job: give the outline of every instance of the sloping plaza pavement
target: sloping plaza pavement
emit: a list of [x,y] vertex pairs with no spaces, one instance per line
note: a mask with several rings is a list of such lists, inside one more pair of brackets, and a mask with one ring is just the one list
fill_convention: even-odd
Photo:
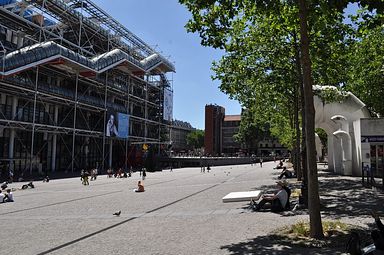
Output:
[[[128,179],[107,178],[104,174],[100,176],[88,186],[81,185],[79,178],[52,180],[48,183],[34,182],[36,189],[20,190],[14,191],[15,203],[0,204],[0,254],[175,254],[341,254],[343,250],[327,248],[302,248],[271,238],[271,234],[277,228],[290,225],[300,220],[309,220],[306,213],[286,216],[269,212],[254,212],[248,208],[248,202],[222,203],[222,197],[231,192],[274,188],[278,171],[272,169],[277,163],[265,162],[262,168],[258,165],[245,165],[213,167],[209,173],[201,173],[199,168],[186,168],[147,174],[144,193],[133,192],[140,177],[138,172]],[[382,193],[361,187],[360,178],[343,177],[324,174],[320,178],[322,201],[325,205],[322,218],[340,219],[341,221],[367,227],[372,223],[369,213],[371,209],[383,210]],[[23,183],[12,183],[9,187],[20,188]],[[121,216],[114,216],[113,212],[121,210]]]

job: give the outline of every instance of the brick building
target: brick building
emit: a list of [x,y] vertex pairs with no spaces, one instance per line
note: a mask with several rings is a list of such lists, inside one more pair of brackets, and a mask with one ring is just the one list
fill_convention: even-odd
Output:
[[222,151],[222,127],[225,114],[225,108],[217,105],[205,105],[205,136],[204,138],[205,154],[214,155],[219,155]]
[[245,149],[246,146],[237,142],[234,137],[239,132],[241,120],[241,115],[225,115],[225,108],[217,105],[205,105],[205,138],[204,142],[205,148],[205,154],[214,155],[219,155],[223,154],[230,155],[237,154],[240,152],[253,153],[259,156],[286,155],[288,154],[287,148],[286,148],[279,143],[278,139],[271,137],[267,131],[262,140],[253,148],[249,148]]

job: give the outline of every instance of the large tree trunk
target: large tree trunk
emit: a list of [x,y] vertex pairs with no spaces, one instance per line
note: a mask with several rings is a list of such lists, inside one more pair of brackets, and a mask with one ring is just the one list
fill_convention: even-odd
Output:
[[307,186],[308,178],[307,156],[306,143],[306,124],[304,120],[306,119],[305,114],[304,86],[303,83],[300,89],[301,108],[302,124],[302,135],[301,139],[302,149],[301,153],[302,165],[303,173],[302,192],[302,196],[304,204],[308,209],[308,184]]
[[303,72],[304,96],[305,107],[306,141],[307,159],[308,183],[308,205],[310,220],[310,236],[314,238],[323,238],[323,232],[320,211],[320,202],[318,188],[318,182],[315,145],[315,134],[314,121],[315,115],[312,86],[313,84],[311,70],[311,64],[309,52],[309,44],[307,18],[308,12],[306,0],[299,0],[300,35],[301,37],[301,57]]
[[[301,92],[303,84],[302,79],[302,74],[300,60],[300,49],[298,45],[296,32],[294,32],[294,39],[295,57],[297,77],[297,83],[294,90],[295,92],[295,128],[295,135],[296,133],[295,140],[296,153],[295,158],[295,166],[297,178],[298,180],[302,181],[303,177],[303,169],[301,165],[302,164],[301,157],[301,146],[300,137],[301,137],[299,117],[300,102],[301,102],[300,98],[302,94]],[[304,129],[301,131],[304,132]]]

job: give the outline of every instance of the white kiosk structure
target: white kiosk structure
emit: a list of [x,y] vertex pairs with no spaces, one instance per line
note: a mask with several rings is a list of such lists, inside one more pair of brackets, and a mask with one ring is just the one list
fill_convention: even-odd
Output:
[[[314,92],[315,122],[315,126],[322,129],[327,133],[328,139],[328,164],[329,170],[339,174],[350,175],[361,175],[362,156],[361,145],[361,129],[360,120],[364,118],[370,118],[371,116],[364,103],[350,92],[340,93],[335,86],[319,86],[317,85],[313,87]],[[339,100],[329,103],[325,102],[321,95],[324,91],[324,94],[334,93]],[[317,150],[317,155],[321,155],[321,151]]]

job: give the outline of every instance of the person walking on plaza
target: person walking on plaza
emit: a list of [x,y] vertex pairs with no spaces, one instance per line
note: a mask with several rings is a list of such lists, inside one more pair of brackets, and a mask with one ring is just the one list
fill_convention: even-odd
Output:
[[146,176],[146,169],[143,169],[142,178],[142,180],[145,180]]
[[261,156],[260,158],[260,167],[262,167],[263,162],[263,158]]
[[89,177],[89,173],[83,169],[81,171],[81,180],[83,185],[89,185],[89,181],[88,179]]
[[253,153],[250,157],[250,162],[252,167],[253,166],[255,162],[255,156]]
[[91,170],[91,181],[98,179],[97,178],[98,171],[97,168],[95,168]]
[[201,155],[200,157],[200,161],[201,173],[205,173],[205,166],[203,161],[203,157]]

